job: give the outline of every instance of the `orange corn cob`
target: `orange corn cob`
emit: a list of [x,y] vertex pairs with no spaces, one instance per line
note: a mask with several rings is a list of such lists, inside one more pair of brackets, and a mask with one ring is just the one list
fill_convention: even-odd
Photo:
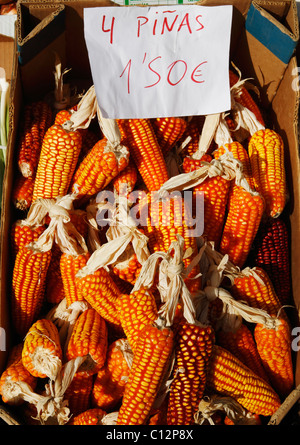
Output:
[[259,376],[267,382],[269,382],[268,378],[261,361],[253,335],[251,331],[246,324],[242,322],[240,326],[235,330],[224,330],[220,329],[216,334],[216,341],[218,345],[224,348],[230,352],[257,375]]
[[131,369],[119,412],[118,416],[117,425],[142,425],[147,423],[162,381],[169,365],[174,344],[173,333],[170,328],[160,327],[154,323],[147,325],[141,330],[133,360]]
[[23,224],[22,220],[17,220],[12,224],[11,233],[11,242],[12,250],[15,257],[19,249],[26,246],[32,242],[37,240],[42,233],[45,229],[45,225],[41,225],[36,227],[30,227],[29,225]]
[[[184,240],[184,250],[191,250],[191,255],[184,259],[184,266],[188,267],[192,260],[198,254],[197,241],[197,237],[189,232],[192,230],[192,210],[189,206],[185,204],[183,195],[174,195],[170,194],[166,199],[156,200],[155,194],[148,194],[147,209],[146,228],[145,232],[149,239],[149,248],[151,252],[156,251],[168,251],[170,245],[173,241],[177,241],[177,235],[182,236]],[[201,288],[201,277],[194,278],[200,271],[197,263],[185,280],[190,292],[195,292]],[[140,205],[143,207],[144,203]]]
[[17,348],[16,353],[12,358],[10,354],[8,362],[6,367],[0,378],[0,393],[3,402],[9,405],[21,405],[24,401],[21,395],[18,390],[19,389],[18,385],[20,381],[22,385],[26,385],[32,392],[35,388],[37,383],[37,379],[29,373],[22,363],[22,351],[23,345],[19,344]]
[[27,332],[32,323],[37,319],[44,300],[45,290],[45,283],[47,272],[51,258],[51,250],[46,252],[34,251],[30,247],[25,247],[20,249],[17,253],[13,270],[11,303],[12,307],[12,318],[14,327],[18,335],[23,337]]
[[205,154],[200,158],[202,159],[197,159],[192,156],[185,156],[183,160],[182,169],[184,173],[192,172],[192,171],[196,170],[202,166],[202,161],[209,162],[213,159],[211,155],[207,154]]
[[24,366],[34,377],[44,378],[48,377],[54,381],[62,365],[62,350],[60,342],[58,330],[52,321],[45,319],[39,319],[31,326],[25,338],[22,353],[22,361]]
[[159,145],[150,121],[147,119],[129,119],[127,120],[118,120],[118,125],[125,145],[129,147],[132,158],[149,191],[154,191],[159,189],[169,177],[165,160],[161,149]]
[[77,371],[73,378],[64,395],[64,400],[66,400],[72,416],[76,416],[87,410],[91,408],[91,399],[94,379],[94,375],[89,375],[85,372]]
[[[226,207],[229,195],[231,182],[220,176],[208,178],[205,181],[193,188],[193,199],[195,200],[203,193],[204,201],[204,231],[203,236],[207,238],[208,241],[214,241],[216,249],[218,248],[220,241],[225,218]],[[186,173],[193,171],[200,167],[202,160],[208,162],[212,159],[210,155],[205,155],[199,160],[194,160],[196,159],[185,157],[183,164],[183,171]]]
[[285,206],[287,193],[285,167],[284,162],[284,145],[281,136],[271,129],[265,129],[255,132],[250,139],[248,146],[248,151],[256,190],[262,195],[265,200],[265,210],[266,214],[274,218],[278,217],[282,212]]
[[254,257],[255,265],[265,270],[270,277],[272,277],[272,282],[276,293],[281,303],[284,304],[290,300],[291,296],[290,264],[289,251],[289,237],[287,225],[283,220],[276,218],[278,219],[273,219],[266,223],[259,232],[255,242],[255,253]]
[[88,358],[81,366],[79,370],[84,371],[88,374],[96,374],[100,368],[105,364],[108,342],[106,321],[92,308],[90,308],[81,313],[75,324],[67,346],[66,355],[68,360],[74,359],[77,357],[81,357],[88,356]]
[[134,252],[130,252],[131,248],[128,252],[124,252],[126,255],[124,259],[121,256],[118,261],[113,267],[113,271],[115,275],[119,276],[120,279],[127,281],[133,286],[137,278],[142,267],[137,258],[137,256]]
[[126,358],[126,350],[130,349],[126,339],[122,338],[117,340],[110,344],[107,353],[107,359],[103,368],[98,371],[94,384],[92,394],[92,403],[94,407],[100,408],[108,412],[115,408],[122,399],[129,374],[130,370],[130,367]]
[[68,425],[103,425],[102,421],[103,417],[106,415],[106,412],[99,408],[92,408],[90,409],[85,411],[77,415],[72,419],[68,423]]
[[67,307],[71,305],[74,301],[81,301],[84,299],[81,293],[77,289],[75,282],[75,275],[81,268],[85,266],[90,256],[89,252],[84,253],[76,256],[66,253],[62,253],[59,266],[62,279],[63,286],[65,298],[67,303]]
[[157,140],[162,151],[164,156],[168,154],[183,135],[187,127],[187,123],[185,119],[180,117],[165,117],[161,118],[156,118],[150,121],[154,129]]
[[234,280],[231,290],[232,294],[236,299],[244,301],[250,306],[256,308],[264,310],[270,315],[276,316],[281,307],[281,304],[275,291],[271,280],[269,276],[262,268],[257,267],[252,269],[249,273],[243,273],[243,270]]
[[95,273],[84,276],[78,276],[79,272],[75,278],[75,284],[79,292],[82,296],[106,321],[111,329],[115,330],[118,332],[122,332],[121,323],[116,307],[116,303],[118,298],[121,294],[119,289],[115,283],[112,277],[104,268],[100,268]]
[[124,294],[119,297],[117,301],[117,308],[121,323],[131,348],[135,353],[140,332],[146,325],[155,321],[158,315],[156,302],[154,296],[151,291],[144,289],[140,289],[128,295]]
[[82,138],[78,131],[67,130],[59,125],[52,125],[45,134],[43,141],[35,182],[33,193],[33,202],[38,198],[54,198],[66,195],[75,169],[82,145]]
[[102,190],[127,166],[129,161],[128,152],[120,154],[116,153],[113,148],[109,146],[108,140],[104,137],[97,142],[84,158],[76,169],[70,185],[70,191],[73,193],[78,193],[78,199],[88,200],[89,199]]
[[[186,129],[183,134],[181,138],[180,143],[184,143],[184,146],[179,153],[180,156],[183,161],[185,157],[192,157],[193,154],[198,151],[199,145],[199,140],[201,133],[201,129],[195,119],[193,119],[187,122],[187,124]],[[188,139],[186,138],[189,138],[188,142],[184,142]]]
[[[81,134],[82,138],[82,145],[81,150],[78,161],[82,162],[81,161],[88,152],[96,143],[99,139],[102,133],[99,131],[100,135],[96,133],[98,132],[92,131],[90,127],[85,129],[78,128],[80,129],[76,130]],[[74,108],[60,110],[55,117],[54,124],[58,125],[62,125],[66,122],[71,119],[73,112],[77,110],[77,106],[73,107]]]
[[39,101],[25,106],[24,115],[24,120],[22,127],[19,144],[17,160],[19,169],[24,177],[34,177],[37,169],[43,140],[45,134],[52,122],[52,112],[50,106],[45,102]]
[[175,340],[175,355],[174,378],[171,383],[170,387],[167,417],[167,425],[189,425],[194,424],[194,416],[197,410],[205,389],[207,368],[214,342],[214,332],[211,326],[207,325],[193,324],[186,322],[182,322],[176,333]]
[[283,315],[278,317],[278,323],[276,327],[271,327],[261,324],[256,324],[254,332],[254,335],[258,351],[267,374],[273,387],[281,397],[285,397],[290,393],[293,388],[294,383],[291,342],[291,329],[288,321],[286,317]]
[[[242,85],[239,93],[235,98],[239,103],[253,112],[259,122],[263,125],[265,125],[263,117],[260,109],[258,105],[248,90],[245,85]],[[234,83],[235,85],[239,79],[239,77],[233,71],[229,70],[229,73],[230,87],[233,87]]]
[[75,209],[77,210],[70,210],[69,214],[71,222],[75,227],[78,232],[82,235],[82,237],[86,239],[88,234],[88,225],[86,211],[79,209]]
[[72,113],[72,109],[64,109],[60,110],[56,113],[54,121],[54,124],[58,125],[62,125],[63,124],[67,121],[71,119]]
[[229,203],[228,213],[226,219],[220,243],[220,247],[219,249],[222,254],[228,254],[230,261],[238,267],[242,267],[246,260],[260,224],[264,209],[264,202],[262,197],[257,194],[253,194],[239,186],[238,186],[232,194]]
[[62,278],[60,267],[60,261],[62,254],[60,247],[56,244],[54,244],[51,249],[52,251],[51,260],[48,269],[46,279],[46,287],[45,296],[48,303],[53,304],[57,304],[62,301],[65,297],[65,293]]
[[[241,161],[243,174],[252,190],[255,190],[255,185],[251,167],[249,156],[247,151],[241,143],[235,141],[229,144],[225,144],[225,147],[219,147],[213,154],[215,159],[219,159],[221,155],[225,153],[225,148],[226,147],[233,155],[235,159]],[[235,186],[235,182],[233,180],[233,186]]]
[[204,194],[204,229],[203,236],[209,241],[214,241],[216,248],[219,248],[223,228],[225,220],[226,208],[229,196],[230,186],[230,182],[224,178],[220,177],[207,178],[203,183],[198,186],[194,187],[193,191],[196,200],[198,194]]
[[127,166],[113,179],[112,184],[115,190],[118,194],[122,194],[124,193],[128,194],[132,192],[133,191],[137,181],[138,175],[138,173],[135,164],[130,160]]
[[25,211],[29,209],[32,202],[32,198],[34,185],[34,180],[31,176],[27,178],[20,174],[17,177],[14,183],[13,187],[12,200],[15,208],[19,210]]
[[264,416],[270,416],[278,409],[281,403],[278,394],[273,390],[271,386],[258,376],[232,354],[228,351],[220,346],[214,345],[207,376],[207,390],[216,391],[221,394],[231,396],[245,408],[252,413]]

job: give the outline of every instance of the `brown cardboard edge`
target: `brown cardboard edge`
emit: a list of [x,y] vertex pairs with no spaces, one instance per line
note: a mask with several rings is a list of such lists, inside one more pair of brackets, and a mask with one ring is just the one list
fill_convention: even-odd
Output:
[[6,36],[0,35],[0,67],[4,68],[5,70],[6,76],[6,80],[10,82],[12,78],[12,69],[14,53],[14,39],[11,38]]
[[9,307],[9,301],[8,297],[10,293],[10,287],[7,280],[10,276],[9,265],[9,243],[7,239],[11,222],[11,203],[10,199],[13,180],[14,153],[18,124],[18,120],[20,113],[20,101],[15,101],[16,97],[22,97],[17,62],[17,45],[15,40],[15,54],[12,71],[12,77],[10,93],[10,121],[9,123],[10,127],[7,148],[7,152],[6,163],[3,181],[2,210],[1,215],[0,247],[1,251],[0,260],[0,328],[3,329],[5,337],[5,350],[0,349],[0,370],[4,367],[11,344],[11,319]]

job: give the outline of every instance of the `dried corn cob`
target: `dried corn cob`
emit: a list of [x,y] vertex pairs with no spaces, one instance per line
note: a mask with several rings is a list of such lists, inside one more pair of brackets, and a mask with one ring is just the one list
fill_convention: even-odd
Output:
[[67,346],[66,355],[68,360],[74,359],[77,357],[89,356],[88,357],[78,371],[84,371],[88,374],[96,374],[100,368],[105,364],[108,343],[107,328],[105,321],[95,309],[91,308],[84,311],[77,319]]
[[53,304],[57,304],[65,298],[65,294],[60,267],[60,261],[62,254],[61,250],[59,246],[55,244],[52,248],[52,252],[51,259],[48,269],[46,279],[46,285],[45,296],[48,303]]
[[123,142],[129,147],[131,156],[149,191],[153,191],[158,190],[169,177],[165,160],[161,149],[159,145],[150,121],[147,119],[123,119],[117,121],[119,126]]
[[19,144],[17,160],[19,169],[24,177],[34,177],[37,169],[43,140],[45,134],[52,122],[52,112],[50,106],[45,102],[39,101],[25,106],[24,115],[24,121],[22,127]]
[[29,209],[32,202],[32,198],[34,185],[34,180],[31,176],[27,178],[20,174],[17,177],[14,183],[13,189],[12,200],[15,207],[19,210],[25,211]]
[[[93,146],[97,143],[101,136],[101,131],[92,131],[90,127],[86,128],[79,128],[78,131],[82,137],[82,144],[81,151],[79,157],[78,162],[81,162],[83,158]],[[72,120],[73,113],[77,110],[77,106],[75,106],[70,109],[63,109],[58,112],[55,117],[54,124],[61,125],[65,124],[67,121]]]
[[201,128],[203,124],[199,126],[199,123],[195,116],[187,122],[187,126],[185,131],[182,136],[181,140],[179,142],[180,145],[178,149],[178,154],[183,161],[185,157],[192,157],[194,153],[198,152],[199,145],[199,141],[201,134]]
[[207,154],[205,154],[199,159],[192,156],[185,156],[183,160],[182,167],[183,172],[187,173],[195,170],[203,166],[203,161],[205,162],[209,162],[213,159],[211,155]]
[[72,416],[76,416],[87,410],[91,407],[91,399],[94,380],[94,375],[89,375],[85,372],[78,371],[75,374],[71,382],[64,395],[64,400],[68,401],[68,406],[72,415]]
[[254,331],[254,335],[258,351],[267,374],[273,387],[281,397],[285,397],[290,393],[293,388],[294,382],[291,343],[291,327],[284,313],[275,318],[274,316],[274,325],[270,326],[262,323],[257,323]]
[[12,250],[15,257],[19,249],[26,246],[32,242],[37,240],[46,228],[45,225],[39,225],[35,227],[30,227],[32,226],[26,224],[26,221],[22,220],[17,220],[12,224],[11,231],[11,242]]
[[13,270],[11,303],[12,305],[12,317],[14,327],[18,335],[23,337],[26,333],[31,325],[37,318],[39,314],[44,300],[45,290],[45,283],[47,272],[51,258],[51,250],[44,252],[38,250],[34,250],[27,245],[19,250],[16,256]]
[[47,377],[52,380],[55,380],[62,367],[62,351],[57,328],[49,319],[39,319],[31,326],[25,338],[22,353],[22,361],[24,366],[33,376],[43,378]]
[[217,425],[215,424],[234,425],[256,425],[261,424],[260,416],[252,413],[247,410],[239,403],[230,396],[221,396],[216,394],[210,395],[212,396],[207,397],[200,402],[198,411],[195,417],[196,424],[205,424],[208,420],[210,424]]
[[253,193],[239,186],[237,186],[231,195],[231,199],[229,201],[229,207],[220,243],[220,247],[219,249],[222,254],[228,254],[230,261],[239,267],[243,266],[248,256],[251,247],[258,230],[264,210],[264,203],[263,199],[259,194]]
[[240,82],[240,75],[235,74],[232,70],[229,70],[230,87],[233,88],[237,86],[236,90],[234,93],[234,99],[240,103],[240,104],[248,109],[253,112],[256,118],[263,126],[265,125],[263,117],[260,109],[258,105],[250,93],[247,88],[247,84],[244,82]]
[[151,120],[151,123],[154,129],[157,140],[162,151],[164,156],[168,154],[183,135],[187,127],[187,123],[185,119],[180,117],[165,117],[161,118],[156,118]]
[[151,291],[144,289],[140,289],[128,295],[124,294],[118,298],[116,305],[122,326],[131,348],[133,352],[135,352],[140,332],[146,325],[155,321],[158,315],[157,306],[154,296]]
[[98,141],[88,153],[76,169],[70,185],[71,193],[78,193],[78,199],[83,199],[86,201],[102,190],[128,165],[129,157],[127,149],[123,146],[119,146],[119,149],[111,147],[109,140],[104,137]]
[[[167,252],[172,242],[177,241],[177,236],[181,236],[184,241],[184,249],[190,251],[190,255],[184,258],[184,266],[187,268],[198,254],[196,229],[193,229],[191,202],[189,205],[182,194],[170,194],[158,200],[155,194],[148,194],[146,209],[147,209],[146,228],[145,232],[149,239],[149,247],[153,249],[152,252],[159,251]],[[201,276],[195,277],[200,273],[199,264],[195,264],[189,274],[186,278],[186,282],[191,292],[195,292],[201,288]],[[144,212],[143,207],[145,203],[141,203],[141,211]]]
[[75,275],[75,284],[79,292],[82,296],[106,321],[111,329],[115,330],[118,332],[122,332],[121,323],[116,308],[116,301],[121,294],[119,289],[115,283],[112,277],[103,267],[91,274],[83,275],[83,268]]
[[[210,241],[214,241],[217,249],[220,242],[225,216],[231,181],[228,180],[220,176],[215,176],[217,177],[208,178],[200,184],[193,188],[193,199],[197,201],[197,197],[203,196],[204,200],[204,231],[203,235]],[[193,171],[203,165],[203,161],[208,162],[212,159],[210,155],[205,155],[199,160],[185,157],[183,164],[183,171],[186,173]]]
[[82,145],[82,139],[79,131],[68,130],[58,125],[52,125],[48,130],[44,137],[38,166],[36,176],[33,193],[33,202],[38,198],[54,198],[66,195],[75,169]]
[[129,253],[127,250],[125,253],[127,255],[123,255],[119,258],[117,263],[113,267],[113,273],[123,280],[128,282],[133,285],[137,278],[142,267],[137,258],[137,256],[134,252],[133,249],[129,249]]
[[[244,176],[252,190],[255,190],[255,186],[251,166],[249,156],[247,151],[241,143],[235,141],[219,148],[213,152],[214,159],[219,159],[220,156],[225,153],[226,149],[233,153],[234,158],[240,161],[242,165],[242,169]],[[236,186],[234,182],[231,185]]]
[[289,239],[287,224],[281,219],[276,218],[271,220],[263,226],[259,232],[255,242],[255,253],[254,257],[255,265],[265,270],[270,277],[272,277],[272,282],[276,293],[281,303],[284,304],[288,302],[291,297],[290,292],[291,288],[290,279]]
[[12,354],[10,354],[7,365],[4,371],[1,376],[0,381],[0,394],[4,403],[6,403],[9,405],[18,405],[23,404],[24,400],[22,396],[22,391],[26,390],[30,391],[34,391],[37,383],[37,379],[29,373],[23,365],[22,360],[22,352],[23,344],[19,344],[17,348],[16,352],[12,358]]
[[268,274],[261,268],[257,267],[251,269],[247,268],[236,274],[231,289],[232,294],[236,299],[247,302],[251,307],[262,309],[271,315],[276,316],[282,305],[275,291],[271,280]]
[[71,119],[72,113],[75,110],[69,109],[63,109],[61,110],[60,110],[56,113],[54,121],[54,124],[58,125],[62,125],[63,124],[67,121]]
[[115,341],[108,347],[106,363],[103,368],[98,371],[93,387],[92,396],[92,403],[94,407],[98,407],[108,412],[115,408],[122,399],[129,374],[133,355],[128,342],[124,337]]
[[258,376],[268,382],[269,380],[262,364],[252,332],[244,322],[241,322],[237,328],[232,327],[232,329],[223,327],[216,332],[216,343],[233,354],[238,359]]
[[101,226],[101,212],[109,209],[112,216],[109,217],[110,225],[106,232],[107,242],[97,248],[93,253],[87,264],[86,270],[91,273],[102,267],[106,268],[110,267],[113,272],[124,280],[126,280],[133,284],[138,276],[141,265],[148,257],[150,253],[147,245],[148,239],[140,228],[138,228],[135,220],[130,214],[130,208],[132,203],[124,196],[118,195],[113,205],[103,202],[99,202],[98,207],[97,223]]
[[125,196],[133,191],[137,181],[138,175],[138,173],[135,165],[132,160],[129,160],[127,167],[126,167],[112,180],[112,184],[114,188],[115,191],[119,194],[125,194]]
[[72,223],[76,229],[86,241],[87,238],[89,228],[87,218],[87,214],[85,210],[79,209],[70,209],[69,213],[70,219]]
[[127,384],[125,390],[118,416],[117,425],[139,425],[146,424],[150,415],[153,405],[170,362],[174,342],[172,329],[154,323],[145,326],[140,332]]
[[106,415],[107,413],[101,409],[99,408],[91,408],[75,416],[68,424],[69,425],[103,425],[102,420]]
[[205,389],[207,368],[214,343],[214,332],[211,326],[198,323],[193,324],[185,322],[181,322],[175,336],[175,354],[174,377],[171,383],[170,388],[167,415],[167,425],[190,425],[194,423],[194,416],[197,410]]
[[65,297],[67,302],[67,306],[70,306],[73,302],[77,301],[81,301],[84,299],[81,293],[77,291],[77,288],[75,284],[75,275],[81,268],[85,266],[90,256],[90,252],[85,252],[76,256],[71,254],[63,253],[60,258],[59,266],[60,272],[62,279],[63,289],[63,293]]
[[284,160],[284,145],[281,136],[271,129],[264,129],[254,133],[250,139],[248,146],[248,152],[256,190],[262,195],[265,201],[265,211],[267,215],[276,218],[281,214],[286,204],[287,194],[286,178]]
[[272,387],[254,373],[231,353],[222,347],[214,345],[207,376],[207,388],[212,391],[216,391],[221,394],[231,396],[245,408],[252,413],[264,416],[270,416],[278,409],[281,403],[279,397]]

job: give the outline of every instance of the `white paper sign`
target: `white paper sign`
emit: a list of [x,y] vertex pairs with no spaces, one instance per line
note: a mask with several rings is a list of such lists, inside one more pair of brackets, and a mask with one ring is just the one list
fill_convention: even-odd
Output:
[[202,115],[222,112],[230,109],[229,58],[232,12],[232,5],[209,7],[194,5],[175,5],[177,6],[125,7],[100,7],[84,9],[84,32],[97,99],[103,116],[107,118],[145,118]]

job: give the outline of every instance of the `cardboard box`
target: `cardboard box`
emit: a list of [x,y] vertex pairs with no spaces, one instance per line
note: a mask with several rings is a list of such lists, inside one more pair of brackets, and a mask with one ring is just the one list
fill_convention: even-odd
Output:
[[[276,131],[282,136],[286,149],[286,167],[289,192],[289,201],[284,212],[290,228],[292,282],[293,297],[297,311],[300,301],[300,174],[298,139],[298,113],[299,93],[297,64],[295,50],[298,39],[298,21],[296,5],[294,0],[278,1],[223,0],[222,4],[234,4],[231,52],[231,59],[241,71],[243,77],[253,77],[255,83],[261,91],[263,104]],[[83,32],[83,8],[93,6],[112,6],[112,2],[85,0],[45,1],[21,0],[18,5],[18,32],[16,41],[14,69],[12,81],[11,133],[9,142],[5,175],[1,218],[0,261],[0,324],[2,336],[2,349],[0,353],[0,372],[4,368],[8,350],[13,340],[11,336],[9,301],[12,267],[9,242],[10,227],[17,215],[11,204],[11,193],[16,171],[15,149],[18,136],[18,129],[21,106],[24,101],[41,97],[53,88],[53,51],[58,53],[65,67],[72,69],[68,77],[74,85],[91,85],[92,81]],[[295,374],[296,384],[300,384],[300,359],[298,354]],[[201,5],[220,5],[220,1],[202,0]],[[295,323],[298,324],[298,314],[295,313]]]
[[16,15],[11,15],[7,16],[0,16],[0,67],[4,68],[6,73],[6,78],[9,82],[11,79],[12,71],[13,67],[14,51],[14,43],[15,29]]

